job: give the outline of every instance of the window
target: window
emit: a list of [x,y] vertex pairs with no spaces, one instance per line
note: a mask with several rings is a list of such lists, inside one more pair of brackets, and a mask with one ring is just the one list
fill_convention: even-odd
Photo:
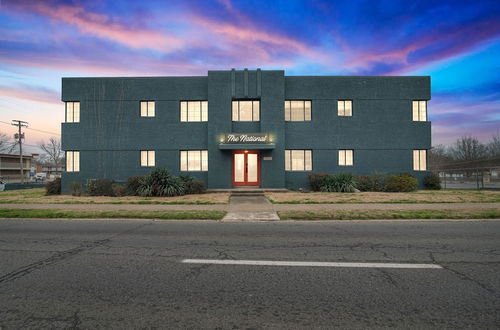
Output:
[[413,117],[413,121],[427,121],[427,109],[426,103],[428,102],[424,100],[420,100],[418,101],[412,101],[413,114],[412,119]]
[[141,156],[140,163],[141,167],[151,167],[155,166],[155,151],[153,150],[144,150],[140,151],[140,158]]
[[208,122],[208,101],[180,101],[180,122]]
[[338,103],[338,116],[352,116],[352,100],[339,100]]
[[425,171],[426,169],[427,160],[426,155],[426,150],[413,150],[413,170],[416,171]]
[[260,101],[254,101],[232,101],[232,121],[260,121]]
[[153,101],[141,101],[140,104],[140,116],[143,117],[155,117],[155,102]]
[[353,164],[353,150],[339,150],[338,155],[338,162],[339,166],[352,166]]
[[66,107],[66,122],[69,123],[76,123],[80,122],[80,102],[67,102],[65,103]]
[[180,171],[208,171],[208,150],[190,150],[188,151],[180,151]]
[[80,168],[80,158],[79,151],[66,151],[66,171],[69,172],[79,172]]
[[312,171],[312,150],[285,150],[285,171]]
[[289,100],[285,100],[285,121],[311,121],[311,101]]

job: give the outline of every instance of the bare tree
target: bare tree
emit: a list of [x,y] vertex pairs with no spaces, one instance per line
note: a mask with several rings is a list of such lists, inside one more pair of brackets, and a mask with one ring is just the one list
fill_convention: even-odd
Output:
[[486,147],[487,147],[487,152],[489,157],[499,157],[500,155],[500,134],[496,133],[498,134],[492,136],[492,138]]
[[433,168],[439,168],[446,164],[452,163],[454,158],[450,155],[449,148],[442,144],[438,144],[438,145],[431,147],[433,148],[429,150],[428,161],[429,159],[429,166]]
[[486,156],[486,146],[480,142],[477,138],[470,136],[464,136],[456,140],[454,145],[450,148],[451,154],[455,160],[462,161],[473,161],[478,160]]
[[5,152],[9,153],[12,152],[15,146],[15,143],[13,143],[7,134],[0,132],[0,152]]
[[61,148],[61,143],[59,139],[53,137],[52,136],[46,144],[44,140],[39,143],[39,146],[47,155],[48,160],[56,165],[62,164],[62,158],[63,160],[64,153]]

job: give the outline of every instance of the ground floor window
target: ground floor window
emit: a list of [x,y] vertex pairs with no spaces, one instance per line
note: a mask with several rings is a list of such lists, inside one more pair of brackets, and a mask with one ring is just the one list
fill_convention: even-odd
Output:
[[427,158],[426,155],[426,150],[413,150],[413,169],[416,171],[425,171],[426,169]]
[[80,168],[80,158],[79,151],[66,151],[66,171],[69,172],[79,172]]
[[141,160],[141,166],[144,167],[154,167],[155,165],[155,151],[151,150],[143,150],[140,152]]
[[353,150],[339,150],[338,155],[339,160],[338,161],[339,166],[352,166],[353,164]]
[[312,150],[285,150],[285,171],[312,171]]
[[180,171],[208,171],[208,150],[185,150],[180,152]]

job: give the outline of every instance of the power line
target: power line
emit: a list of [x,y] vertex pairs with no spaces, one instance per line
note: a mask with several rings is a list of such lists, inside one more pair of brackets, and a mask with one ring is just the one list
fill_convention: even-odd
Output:
[[[58,133],[52,132],[36,129],[28,127],[25,128],[27,129],[40,132],[48,134],[57,135],[61,135]],[[0,121],[0,123],[2,123],[6,124],[11,125],[11,123],[5,122],[4,121]]]

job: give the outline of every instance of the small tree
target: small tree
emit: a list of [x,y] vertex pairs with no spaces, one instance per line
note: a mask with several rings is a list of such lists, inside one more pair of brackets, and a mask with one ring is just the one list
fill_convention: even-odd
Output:
[[0,152],[4,152],[8,153],[12,152],[15,146],[15,143],[11,141],[11,140],[7,134],[0,132]]
[[52,137],[51,136],[48,143],[45,143],[45,141],[40,141],[39,146],[47,155],[48,160],[56,165],[58,165],[62,163],[62,158],[63,160],[64,153],[61,148],[61,143],[59,139]]
[[500,134],[495,134],[497,135],[493,135],[490,141],[486,146],[487,150],[488,157],[492,157],[491,158],[500,156]]

